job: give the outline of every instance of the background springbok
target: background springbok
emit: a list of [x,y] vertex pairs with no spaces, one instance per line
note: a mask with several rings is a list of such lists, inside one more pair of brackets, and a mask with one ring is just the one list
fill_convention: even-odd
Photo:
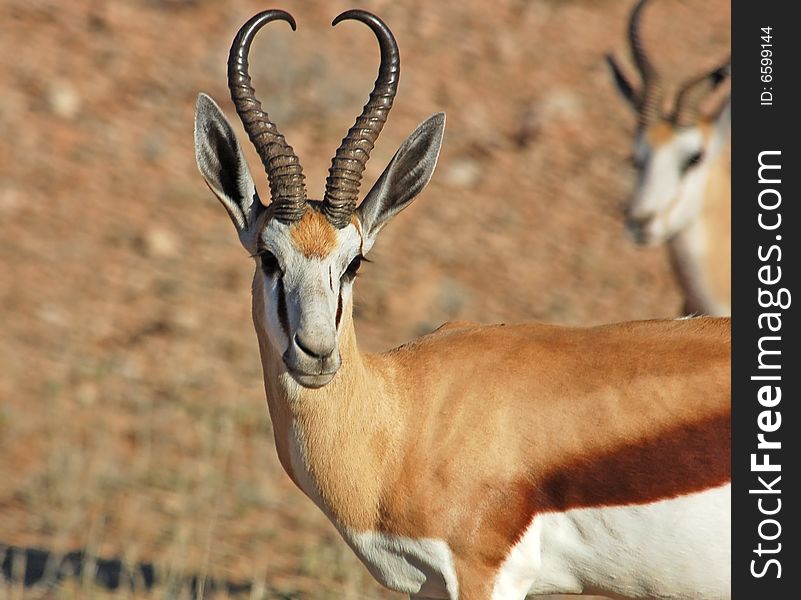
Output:
[[649,0],[640,0],[631,13],[628,28],[629,41],[633,58],[643,82],[637,86],[612,56],[606,56],[618,88],[638,115],[633,158],[637,171],[637,182],[627,210],[627,224],[639,244],[650,245],[667,242],[673,267],[685,296],[685,314],[729,315],[731,303],[731,270],[730,107],[728,94],[703,112],[700,105],[730,77],[729,61],[684,83],[673,98],[672,107],[664,112],[665,93],[662,78],[645,51],[640,34],[643,9]]
[[379,18],[358,9],[340,14],[333,24],[352,18],[368,25],[378,38],[382,57],[373,93],[334,157],[322,202],[307,199],[300,161],[256,100],[248,71],[248,52],[256,31],[274,19],[295,23],[287,12],[274,9],[258,14],[241,28],[232,45],[228,65],[229,88],[239,116],[266,169],[273,202],[262,204],[235,134],[218,106],[205,94],[198,97],[195,125],[196,159],[203,177],[229,213],[242,243],[255,260],[252,307],[277,452],[285,470],[299,488],[320,507],[371,572],[382,584],[416,598],[480,600],[522,598],[528,594],[599,593],[618,597],[729,598],[729,319],[636,322],[590,328],[454,323],[384,354],[359,352],[352,319],[352,288],[359,266],[384,225],[411,202],[429,181],[438,158],[445,121],[441,113],[428,118],[406,139],[359,207],[357,201],[363,169],[394,100],[399,76],[399,52],[391,32]]

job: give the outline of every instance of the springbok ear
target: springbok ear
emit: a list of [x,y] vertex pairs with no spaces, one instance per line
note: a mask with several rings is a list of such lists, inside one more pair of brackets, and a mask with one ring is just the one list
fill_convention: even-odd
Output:
[[706,117],[709,121],[714,121],[718,119],[723,111],[730,105],[730,91],[725,93],[718,102],[717,97],[721,91],[725,92],[722,85],[729,81],[731,77],[731,62],[727,61],[706,74],[698,78],[694,83],[690,85],[687,92],[689,105],[700,105],[704,104],[707,98],[712,98],[714,104],[709,110],[705,111]]
[[706,82],[706,93],[710,93],[716,89],[731,77],[731,61],[728,59],[705,75],[702,81]]
[[712,124],[718,140],[726,139],[731,133],[731,94],[726,94],[705,116]]
[[712,111],[711,115],[715,122],[721,124],[730,126],[731,120],[731,95],[728,93]]
[[362,251],[366,254],[372,246],[378,233],[389,220],[411,203],[427,184],[433,174],[441,147],[445,124],[445,113],[437,113],[422,122],[402,144],[382,174],[356,211],[362,225],[363,241]]
[[612,72],[618,90],[627,102],[637,109],[639,101],[639,92],[635,86],[625,74],[618,63],[611,54],[606,54],[605,58]]
[[194,132],[194,140],[197,165],[205,181],[223,205],[237,229],[241,241],[249,251],[254,252],[251,228],[264,207],[259,200],[252,177],[243,153],[230,124],[219,107],[208,95],[201,93],[197,97]]

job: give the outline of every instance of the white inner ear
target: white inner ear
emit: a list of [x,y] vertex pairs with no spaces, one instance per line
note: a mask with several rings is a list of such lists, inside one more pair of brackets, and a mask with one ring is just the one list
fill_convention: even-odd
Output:
[[237,143],[237,149],[239,165],[239,176],[237,180],[238,187],[243,199],[242,204],[244,213],[249,220],[251,220],[251,215],[255,200],[256,194],[255,184],[253,180],[247,162],[241,149]]
[[[194,129],[195,155],[200,172],[211,189],[225,208],[236,227],[241,243],[252,254],[256,251],[254,222],[255,218],[254,211],[255,186],[240,144],[229,122],[218,105],[207,94],[200,94],[197,99]],[[235,177],[233,183],[236,189],[223,189],[223,182],[229,187],[228,177]],[[224,172],[226,169],[235,170],[235,173]]]
[[373,246],[377,235],[368,236],[360,234],[358,231],[364,231],[362,224],[360,222],[360,229],[356,232],[359,239],[359,243],[360,251],[362,256],[366,256]]

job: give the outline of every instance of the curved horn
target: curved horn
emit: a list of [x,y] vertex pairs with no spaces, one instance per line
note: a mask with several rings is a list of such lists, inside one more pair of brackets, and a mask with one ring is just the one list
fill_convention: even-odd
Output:
[[329,170],[323,202],[323,210],[330,223],[340,229],[347,225],[356,205],[363,172],[371,151],[385,123],[397,90],[400,67],[399,49],[393,35],[384,22],[371,13],[361,10],[349,10],[336,17],[332,22],[334,26],[345,20],[357,20],[369,26],[376,36],[380,45],[381,60],[374,88],[361,114],[346,135],[336,153]]
[[685,125],[693,122],[697,119],[699,105],[707,95],[713,91],[731,75],[731,58],[727,57],[725,61],[712,70],[694,78],[685,83],[678,92],[671,120],[680,125]]
[[255,34],[268,22],[276,20],[287,21],[294,31],[297,27],[290,13],[280,10],[266,10],[256,15],[243,25],[233,41],[228,58],[228,86],[237,112],[249,137],[261,159],[268,177],[275,218],[285,223],[291,223],[299,220],[306,208],[306,193],[302,168],[298,158],[283,136],[262,109],[261,103],[256,97],[249,73],[248,55]]
[[632,56],[636,66],[642,78],[642,87],[638,104],[639,116],[639,123],[641,127],[650,123],[657,114],[662,97],[661,77],[646,53],[640,33],[642,11],[649,0],[639,0],[631,14],[628,25],[628,33]]

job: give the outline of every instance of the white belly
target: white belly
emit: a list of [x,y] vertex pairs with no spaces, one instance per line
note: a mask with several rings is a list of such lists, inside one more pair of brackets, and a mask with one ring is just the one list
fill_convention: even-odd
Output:
[[511,600],[541,594],[570,593],[594,593],[611,597],[627,598],[730,599],[730,484],[707,491],[645,505],[570,510],[564,513],[550,513],[537,517],[504,563],[495,585],[493,600]]

